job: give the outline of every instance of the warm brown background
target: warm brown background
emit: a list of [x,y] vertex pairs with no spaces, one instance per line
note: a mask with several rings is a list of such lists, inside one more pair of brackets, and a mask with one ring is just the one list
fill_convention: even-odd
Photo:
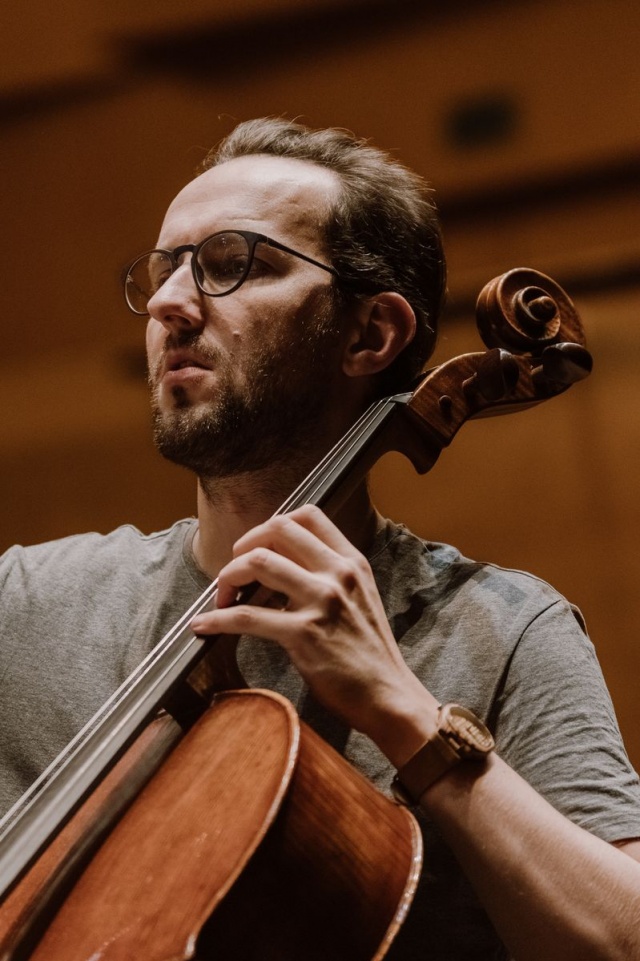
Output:
[[193,510],[193,480],[159,460],[150,447],[141,349],[143,323],[125,312],[118,287],[120,265],[154,242],[163,209],[208,148],[239,120],[268,113],[299,117],[312,124],[346,126],[392,150],[437,184],[450,255],[451,306],[438,357],[477,347],[470,304],[486,280],[512,266],[529,265],[547,271],[571,291],[584,317],[597,367],[592,379],[542,409],[468,426],[431,475],[420,479],[393,458],[376,471],[375,484],[381,508],[431,538],[450,540],[472,555],[528,569],[550,580],[582,606],[601,657],[633,761],[640,766],[638,534],[640,530],[640,410],[636,395],[640,334],[640,8],[636,0],[384,2],[344,0],[197,0],[188,3],[66,0],[61,4],[11,4],[0,64],[0,116],[3,152],[2,301],[4,353],[0,397],[2,547],[130,521],[149,531]]

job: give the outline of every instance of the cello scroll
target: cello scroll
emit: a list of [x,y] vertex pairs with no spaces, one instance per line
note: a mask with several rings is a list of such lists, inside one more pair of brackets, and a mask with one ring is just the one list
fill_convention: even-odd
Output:
[[449,444],[464,422],[472,418],[524,409],[559,394],[591,372],[592,358],[585,345],[585,337],[576,308],[564,290],[543,274],[528,268],[516,268],[489,282],[480,293],[476,308],[478,328],[489,351],[465,354],[428,371],[404,408],[410,422],[418,431],[429,452],[428,456],[415,445],[407,444],[402,449],[420,473],[430,469],[442,448]]

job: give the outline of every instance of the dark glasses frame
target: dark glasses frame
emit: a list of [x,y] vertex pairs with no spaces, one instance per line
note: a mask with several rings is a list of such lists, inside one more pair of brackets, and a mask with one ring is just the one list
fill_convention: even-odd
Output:
[[[141,310],[134,306],[129,298],[128,285],[133,282],[131,275],[135,267],[155,253],[167,255],[174,274],[180,265],[177,260],[185,253],[192,252],[190,265],[194,281],[198,290],[205,296],[216,297],[225,296],[234,292],[244,283],[251,270],[257,245],[261,243],[289,254],[324,270],[340,280],[340,276],[336,269],[289,247],[263,234],[252,231],[231,229],[219,231],[209,235],[197,244],[184,244],[173,249],[155,248],[140,255],[126,270],[124,281],[124,294],[127,305],[132,312],[140,316],[148,316],[148,310]],[[247,264],[242,274],[232,286],[220,292],[211,292],[204,289],[198,274],[198,255],[200,250],[214,238],[225,234],[235,234],[244,238],[248,247]]]

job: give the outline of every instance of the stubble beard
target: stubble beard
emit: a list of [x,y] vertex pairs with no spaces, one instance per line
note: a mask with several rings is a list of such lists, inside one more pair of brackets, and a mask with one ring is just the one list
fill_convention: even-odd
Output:
[[163,457],[196,473],[206,496],[213,500],[218,489],[231,479],[272,468],[291,475],[294,462],[304,465],[309,451],[317,449],[318,431],[336,375],[335,364],[331,363],[339,337],[337,311],[332,301],[306,328],[301,338],[300,331],[257,345],[240,383],[233,365],[220,351],[204,343],[199,333],[175,337],[173,345],[195,350],[216,372],[215,397],[208,403],[191,404],[187,391],[180,387],[173,390],[174,404],[170,410],[161,409],[154,375],[150,373],[154,442]]

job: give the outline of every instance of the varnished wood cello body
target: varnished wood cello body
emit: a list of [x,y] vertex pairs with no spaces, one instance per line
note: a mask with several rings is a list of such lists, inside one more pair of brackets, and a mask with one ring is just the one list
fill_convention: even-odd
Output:
[[[382,958],[406,910],[416,881],[420,854],[418,835],[410,816],[377,794],[297,720],[282,698],[254,692],[218,693],[209,712],[202,713],[212,693],[236,685],[233,656],[219,658],[212,684],[198,668],[210,644],[188,630],[192,617],[216,603],[214,583],[8,816],[0,841],[0,888],[7,898],[0,913],[1,961],[20,961],[148,958],[319,959]],[[393,448],[407,454],[420,472],[426,472],[468,418],[536,405],[590,373],[591,362],[573,304],[551,280],[528,270],[512,271],[488,285],[479,299],[478,320],[488,351],[464,355],[427,373],[416,390],[375,403],[280,509],[282,513],[309,502],[333,511],[360,481],[381,454]],[[180,720],[155,723],[156,731],[124,754],[161,707]],[[233,741],[243,713],[249,718],[249,740]],[[264,892],[285,894],[255,911]],[[222,656],[233,647],[218,638],[214,649]],[[266,914],[276,917],[273,929],[260,922]],[[85,813],[80,805],[100,783]],[[59,840],[42,853],[67,822]]]

